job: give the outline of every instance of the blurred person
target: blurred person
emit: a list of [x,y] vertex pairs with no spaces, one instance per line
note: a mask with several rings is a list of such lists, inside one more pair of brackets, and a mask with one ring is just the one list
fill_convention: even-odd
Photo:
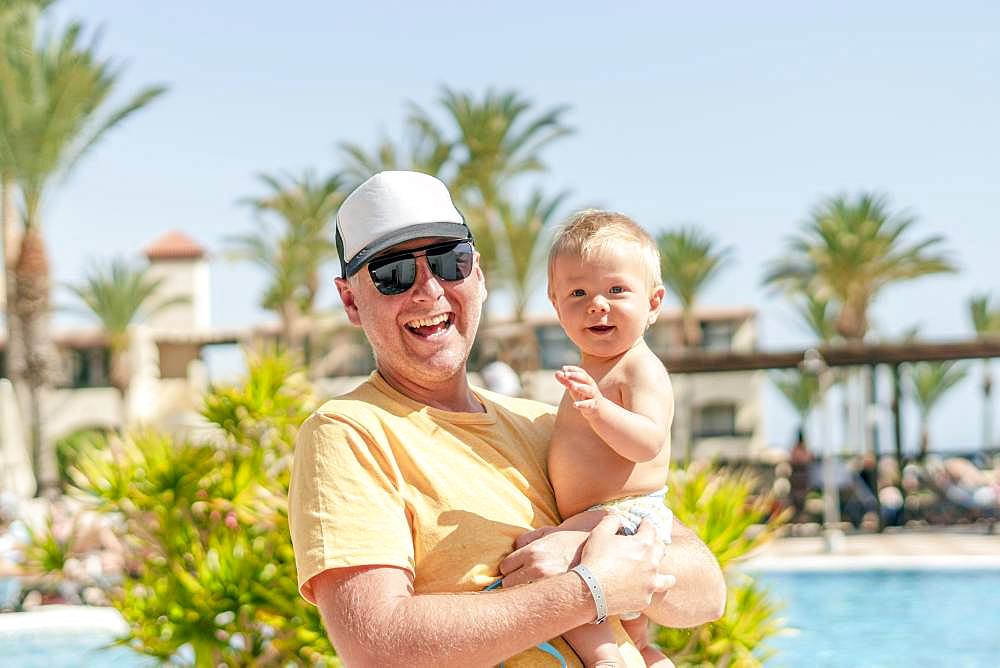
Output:
[[493,357],[487,361],[480,370],[480,376],[486,389],[509,396],[522,396],[522,386],[518,374],[509,364],[498,357]]
[[[558,636],[574,628],[637,608],[668,627],[694,626],[720,617],[725,604],[725,583],[714,557],[689,529],[674,521],[669,549],[657,537],[654,525],[645,521],[634,536],[615,536],[621,520],[610,514],[591,531],[556,530],[511,553],[516,540],[529,530],[560,523],[556,499],[546,476],[546,455],[555,425],[554,408],[531,400],[508,397],[468,385],[466,366],[486,294],[485,280],[471,235],[444,185],[434,177],[412,172],[380,172],[361,185],[342,203],[336,225],[342,275],[335,282],[349,320],[364,329],[375,354],[376,370],[360,387],[323,405],[300,427],[289,494],[289,517],[301,595],[318,606],[331,639],[345,665],[492,665],[503,661],[507,667],[553,665],[549,650],[577,666],[573,652]],[[643,655],[616,621],[609,620],[628,666],[644,666]]]
[[792,503],[795,510],[795,521],[800,522],[804,519],[807,496],[811,488],[813,457],[806,444],[803,430],[799,429],[796,436],[796,440],[789,454],[789,463],[791,467],[790,478]]
[[[574,216],[555,236],[548,262],[549,296],[566,335],[581,350],[580,366],[563,366],[554,376],[566,388],[557,413],[548,459],[548,473],[565,529],[592,530],[609,512],[621,518],[623,535],[634,535],[644,521],[655,527],[658,540],[669,544],[673,517],[665,502],[670,446],[670,429],[674,408],[672,387],[666,369],[644,341],[644,332],[657,318],[665,292],[660,275],[660,257],[654,240],[639,225],[623,214],[589,209]],[[563,634],[587,666],[617,666],[625,664],[609,627],[586,625]],[[638,643],[647,633],[647,621],[638,611],[621,615]],[[548,528],[529,534],[529,539],[546,535]]]

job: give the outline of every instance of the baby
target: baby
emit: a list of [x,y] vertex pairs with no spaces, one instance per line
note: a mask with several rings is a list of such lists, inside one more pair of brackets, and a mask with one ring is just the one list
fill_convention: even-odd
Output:
[[[670,451],[670,428],[673,415],[673,395],[667,371],[646,343],[642,335],[657,318],[665,292],[660,275],[660,257],[655,243],[648,233],[622,213],[589,210],[575,215],[559,232],[548,257],[549,296],[564,330],[581,352],[580,366],[564,366],[555,377],[566,389],[558,411],[548,458],[548,472],[562,517],[567,518],[559,528],[590,530],[609,512],[621,517],[622,533],[633,534],[644,519],[653,524],[661,540],[669,543],[673,517],[664,500]],[[609,627],[589,624],[564,635],[587,666],[625,665]],[[645,618],[627,626],[633,635],[646,634]],[[621,619],[639,619],[638,612]]]

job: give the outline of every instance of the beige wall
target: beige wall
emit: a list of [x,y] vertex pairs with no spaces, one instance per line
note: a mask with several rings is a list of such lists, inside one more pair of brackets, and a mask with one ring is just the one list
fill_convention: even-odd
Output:
[[115,388],[81,388],[77,389],[61,389],[49,391],[43,395],[42,410],[43,438],[47,440],[56,440],[80,429],[94,427],[109,429],[117,428],[122,422],[122,402],[120,393]]
[[157,294],[156,300],[181,296],[190,298],[189,303],[173,306],[146,320],[146,325],[156,329],[179,330],[206,329],[210,326],[210,280],[208,263],[205,259],[191,260],[157,260],[150,263],[148,276],[155,279],[164,279]]

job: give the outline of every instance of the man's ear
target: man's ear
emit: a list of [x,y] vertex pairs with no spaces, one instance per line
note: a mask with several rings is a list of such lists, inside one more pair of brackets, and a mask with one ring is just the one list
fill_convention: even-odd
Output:
[[360,326],[361,325],[354,293],[347,279],[337,277],[334,280],[335,284],[349,320],[352,324]]
[[480,255],[478,251],[475,254],[475,270],[477,273],[481,288],[481,299],[484,305],[489,294],[488,293],[486,282],[485,275],[480,264]]
[[665,289],[662,285],[655,288],[650,297],[650,312],[648,318],[648,325],[655,323],[659,315],[663,300],[665,296]]

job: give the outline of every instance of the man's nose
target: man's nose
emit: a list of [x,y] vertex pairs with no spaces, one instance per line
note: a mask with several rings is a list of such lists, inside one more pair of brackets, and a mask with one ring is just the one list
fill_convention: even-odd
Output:
[[426,256],[416,257],[416,267],[417,273],[415,279],[413,290],[413,299],[420,301],[433,301],[438,299],[444,292],[440,280],[430,269]]
[[590,303],[588,311],[590,313],[601,313],[609,311],[609,304],[606,298],[602,295],[597,295]]

